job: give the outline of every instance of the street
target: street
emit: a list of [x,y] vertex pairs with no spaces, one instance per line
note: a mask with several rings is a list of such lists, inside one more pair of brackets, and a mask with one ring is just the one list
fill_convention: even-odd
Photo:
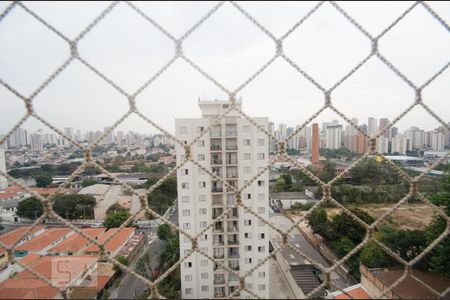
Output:
[[[296,228],[289,233],[289,243],[293,246],[316,262],[319,263],[325,267],[329,267],[330,265],[325,259],[303,236]],[[287,262],[292,265],[305,264],[313,263],[307,260],[296,252],[288,248],[281,249],[281,251]],[[270,220],[274,225],[276,227],[283,231],[288,229],[293,224],[290,220],[280,213],[270,213]],[[345,279],[341,275],[336,272],[331,272],[331,278],[340,288],[344,288],[348,286]],[[276,231],[272,229],[270,235],[271,240],[276,241],[280,246],[282,243],[282,239],[280,234]]]
[[[143,294],[148,287],[145,283],[138,279],[134,275],[126,273],[128,274],[123,274],[121,280],[119,277],[120,282],[118,288],[112,287],[110,288],[111,292],[111,298],[124,299],[130,299]],[[132,263],[130,267],[136,270],[136,265],[140,258],[144,256],[147,253],[151,254],[149,255],[148,268],[151,270],[155,270],[159,266],[160,262],[160,255],[164,252],[165,248],[165,242],[160,240],[156,235],[157,228],[151,230],[153,237],[153,239],[150,243],[142,252],[140,256]],[[173,214],[168,217],[169,221],[178,226],[178,216],[177,205],[176,200],[174,207],[175,209]]]

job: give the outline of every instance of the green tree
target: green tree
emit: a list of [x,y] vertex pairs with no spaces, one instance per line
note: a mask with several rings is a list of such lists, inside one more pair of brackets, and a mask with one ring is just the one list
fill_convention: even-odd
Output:
[[119,255],[117,257],[116,255],[116,260],[120,263],[126,266],[130,265],[129,264],[129,261],[128,260],[125,256]]
[[98,183],[97,182],[95,179],[89,178],[85,178],[81,183],[82,186],[85,187],[90,186]]
[[333,179],[336,175],[336,165],[332,162],[328,160],[324,163],[322,171],[319,177],[322,181],[327,182],[328,182]]
[[365,246],[361,252],[360,258],[360,262],[366,266],[370,268],[380,268],[391,267],[396,265],[396,261],[384,252],[384,250],[377,244],[373,241],[369,241]]
[[314,232],[322,235],[326,232],[328,225],[328,220],[327,216],[326,211],[324,208],[320,207],[313,209],[312,211],[307,217],[308,224],[309,224]]
[[[361,224],[345,213],[341,213],[336,215],[335,215],[331,223],[331,227],[334,235],[339,239],[344,236],[346,236],[355,244],[359,244],[363,239],[366,234],[366,230]],[[366,223],[370,224],[374,221],[372,217],[365,212],[359,209],[351,209],[350,211],[359,218]]]
[[52,182],[52,178],[51,174],[47,173],[43,173],[36,175],[33,177],[36,182],[36,186],[39,187],[44,188],[49,186]]
[[278,178],[275,184],[274,191],[277,192],[281,192],[285,191],[286,187],[286,182],[284,178],[280,177],[281,178]]
[[106,216],[103,223],[104,227],[108,229],[113,228],[117,228],[121,226],[129,217],[130,216],[128,212],[126,211],[116,211],[114,212],[106,215]]
[[284,191],[288,191],[291,190],[293,182],[292,180],[292,176],[288,173],[285,173],[281,175],[280,178],[283,178],[285,182],[285,187]]
[[30,197],[26,199],[25,199],[18,203],[16,214],[20,217],[28,218],[29,219],[33,219],[33,220],[39,217],[43,214],[44,210],[43,211],[43,206],[40,200],[39,200],[34,197]]
[[94,209],[96,205],[96,200],[93,196],[89,195],[75,194],[66,194],[64,195],[60,194],[55,197],[53,201],[53,208],[56,213],[62,217],[67,219],[71,219],[94,218]]
[[117,203],[112,204],[108,209],[107,208],[106,215],[107,215],[111,213],[113,213],[117,211],[120,211],[127,212],[127,209],[125,208],[121,205]]
[[172,233],[172,231],[169,225],[165,224],[161,224],[160,226],[159,224],[157,231],[157,235],[160,240],[166,241],[171,237]]

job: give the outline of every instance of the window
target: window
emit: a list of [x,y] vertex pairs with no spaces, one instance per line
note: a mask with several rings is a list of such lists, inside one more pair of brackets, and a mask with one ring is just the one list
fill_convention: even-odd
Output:
[[208,292],[209,290],[209,286],[205,285],[201,286],[202,293],[203,292]]
[[204,228],[207,227],[207,222],[205,221],[201,221],[200,224],[200,228]]
[[185,262],[185,267],[187,268],[191,268],[192,266],[192,262]]
[[206,215],[207,213],[207,209],[205,208],[200,208],[199,210],[199,214],[202,215]]
[[265,285],[264,284],[260,284],[259,286],[258,284],[258,290],[263,291],[261,290],[265,290]]
[[187,256],[189,253],[190,249],[185,249],[184,251],[184,255]]
[[245,285],[247,289],[251,290],[252,288],[252,283],[246,283]]
[[205,140],[198,140],[197,143],[197,147],[204,147],[205,142],[203,141]]
[[265,196],[265,194],[258,194],[257,197],[258,200],[264,200]]
[[257,155],[257,159],[260,160],[266,159],[265,158],[265,154],[263,153],[258,153]]
[[265,225],[265,223],[263,221],[259,220],[258,221],[258,226],[260,227],[264,227]]
[[263,207],[258,207],[257,210],[258,213],[263,214],[265,212],[265,208]]
[[261,278],[265,278],[265,272],[258,272],[258,277]]
[[204,131],[204,127],[203,126],[199,126],[199,128],[198,126],[196,132],[199,133]]
[[252,246],[250,245],[246,246],[245,247],[245,251],[251,251],[252,250]]
[[182,196],[182,202],[187,203],[190,201],[189,196]]
[[259,233],[258,235],[258,239],[265,239],[265,233]]
[[203,240],[207,240],[207,234],[200,236],[200,240],[205,241]]
[[182,169],[181,171],[181,175],[188,175],[188,171],[190,170],[187,169]]
[[251,220],[244,220],[244,226],[250,226],[251,224]]
[[180,160],[183,161],[185,160],[185,155],[180,155]]
[[183,223],[183,228],[186,229],[190,229],[190,223]]
[[246,160],[250,160],[251,156],[250,153],[244,153],[243,155],[243,159]]
[[246,193],[245,199],[250,200],[251,199],[251,195],[249,192],[247,195]]
[[207,259],[205,260],[201,260],[201,266],[208,266],[208,260]]
[[186,126],[183,126],[179,127],[179,132],[180,134],[184,134],[187,133],[187,127]]
[[204,161],[205,159],[205,155],[203,154],[198,154],[198,161]]
[[192,288],[186,288],[185,291],[186,294],[192,294],[192,290],[193,292]]
[[182,211],[183,216],[190,216],[190,210],[187,209],[185,210]]
[[189,243],[190,241],[190,240],[187,236],[183,236],[183,242],[185,243]]
[[251,237],[251,233],[244,233],[244,238],[246,239],[250,239]]
[[251,172],[251,167],[244,167],[244,173],[246,174],[250,174]]
[[206,201],[206,195],[199,195],[199,201]]
[[185,277],[185,281],[192,281],[192,275],[186,275]]
[[201,279],[208,279],[208,273],[201,273]]
[[257,145],[260,146],[264,146],[265,144],[265,140],[263,139],[258,139],[257,141]]
[[247,264],[251,264],[252,262],[252,258],[245,258],[245,263]]
[[243,141],[243,145],[246,146],[250,146],[250,139],[244,139]]
[[188,189],[189,187],[189,183],[185,182],[184,181],[181,185],[183,189]]
[[243,132],[250,132],[250,126],[246,125],[247,126],[243,126]]
[[265,247],[263,246],[259,246],[258,248],[258,252],[264,252],[265,251]]
[[198,175],[204,175],[205,173],[205,172],[202,168],[198,167]]
[[258,187],[262,187],[266,184],[264,184],[264,180],[258,180],[257,183]]
[[206,254],[208,254],[208,248],[206,247],[202,247],[201,249],[200,247],[200,252]]
[[262,172],[264,172],[262,171],[266,168],[262,167],[258,167],[257,171],[258,173],[258,174]]
[[204,181],[200,181],[199,184],[199,188],[205,188],[206,186],[206,182]]

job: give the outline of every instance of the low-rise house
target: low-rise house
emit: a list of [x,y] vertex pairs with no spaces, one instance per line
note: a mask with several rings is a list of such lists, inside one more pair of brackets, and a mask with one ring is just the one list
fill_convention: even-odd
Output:
[[14,257],[21,257],[25,256],[30,253],[34,253],[43,255],[47,254],[48,250],[74,233],[70,228],[53,228],[45,230],[45,232],[20,245],[15,248]]

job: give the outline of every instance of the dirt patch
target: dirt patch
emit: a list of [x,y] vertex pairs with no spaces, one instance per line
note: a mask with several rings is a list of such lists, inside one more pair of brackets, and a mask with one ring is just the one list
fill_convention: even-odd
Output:
[[[412,230],[417,229],[423,229],[432,222],[433,210],[431,207],[421,204],[403,204],[396,211],[384,219],[387,222],[402,229],[408,229]],[[365,211],[376,219],[378,218],[391,209],[394,204],[369,204],[367,205],[358,205],[353,207],[361,209]],[[333,215],[341,213],[342,209],[338,208],[327,208],[327,216],[331,219]]]

